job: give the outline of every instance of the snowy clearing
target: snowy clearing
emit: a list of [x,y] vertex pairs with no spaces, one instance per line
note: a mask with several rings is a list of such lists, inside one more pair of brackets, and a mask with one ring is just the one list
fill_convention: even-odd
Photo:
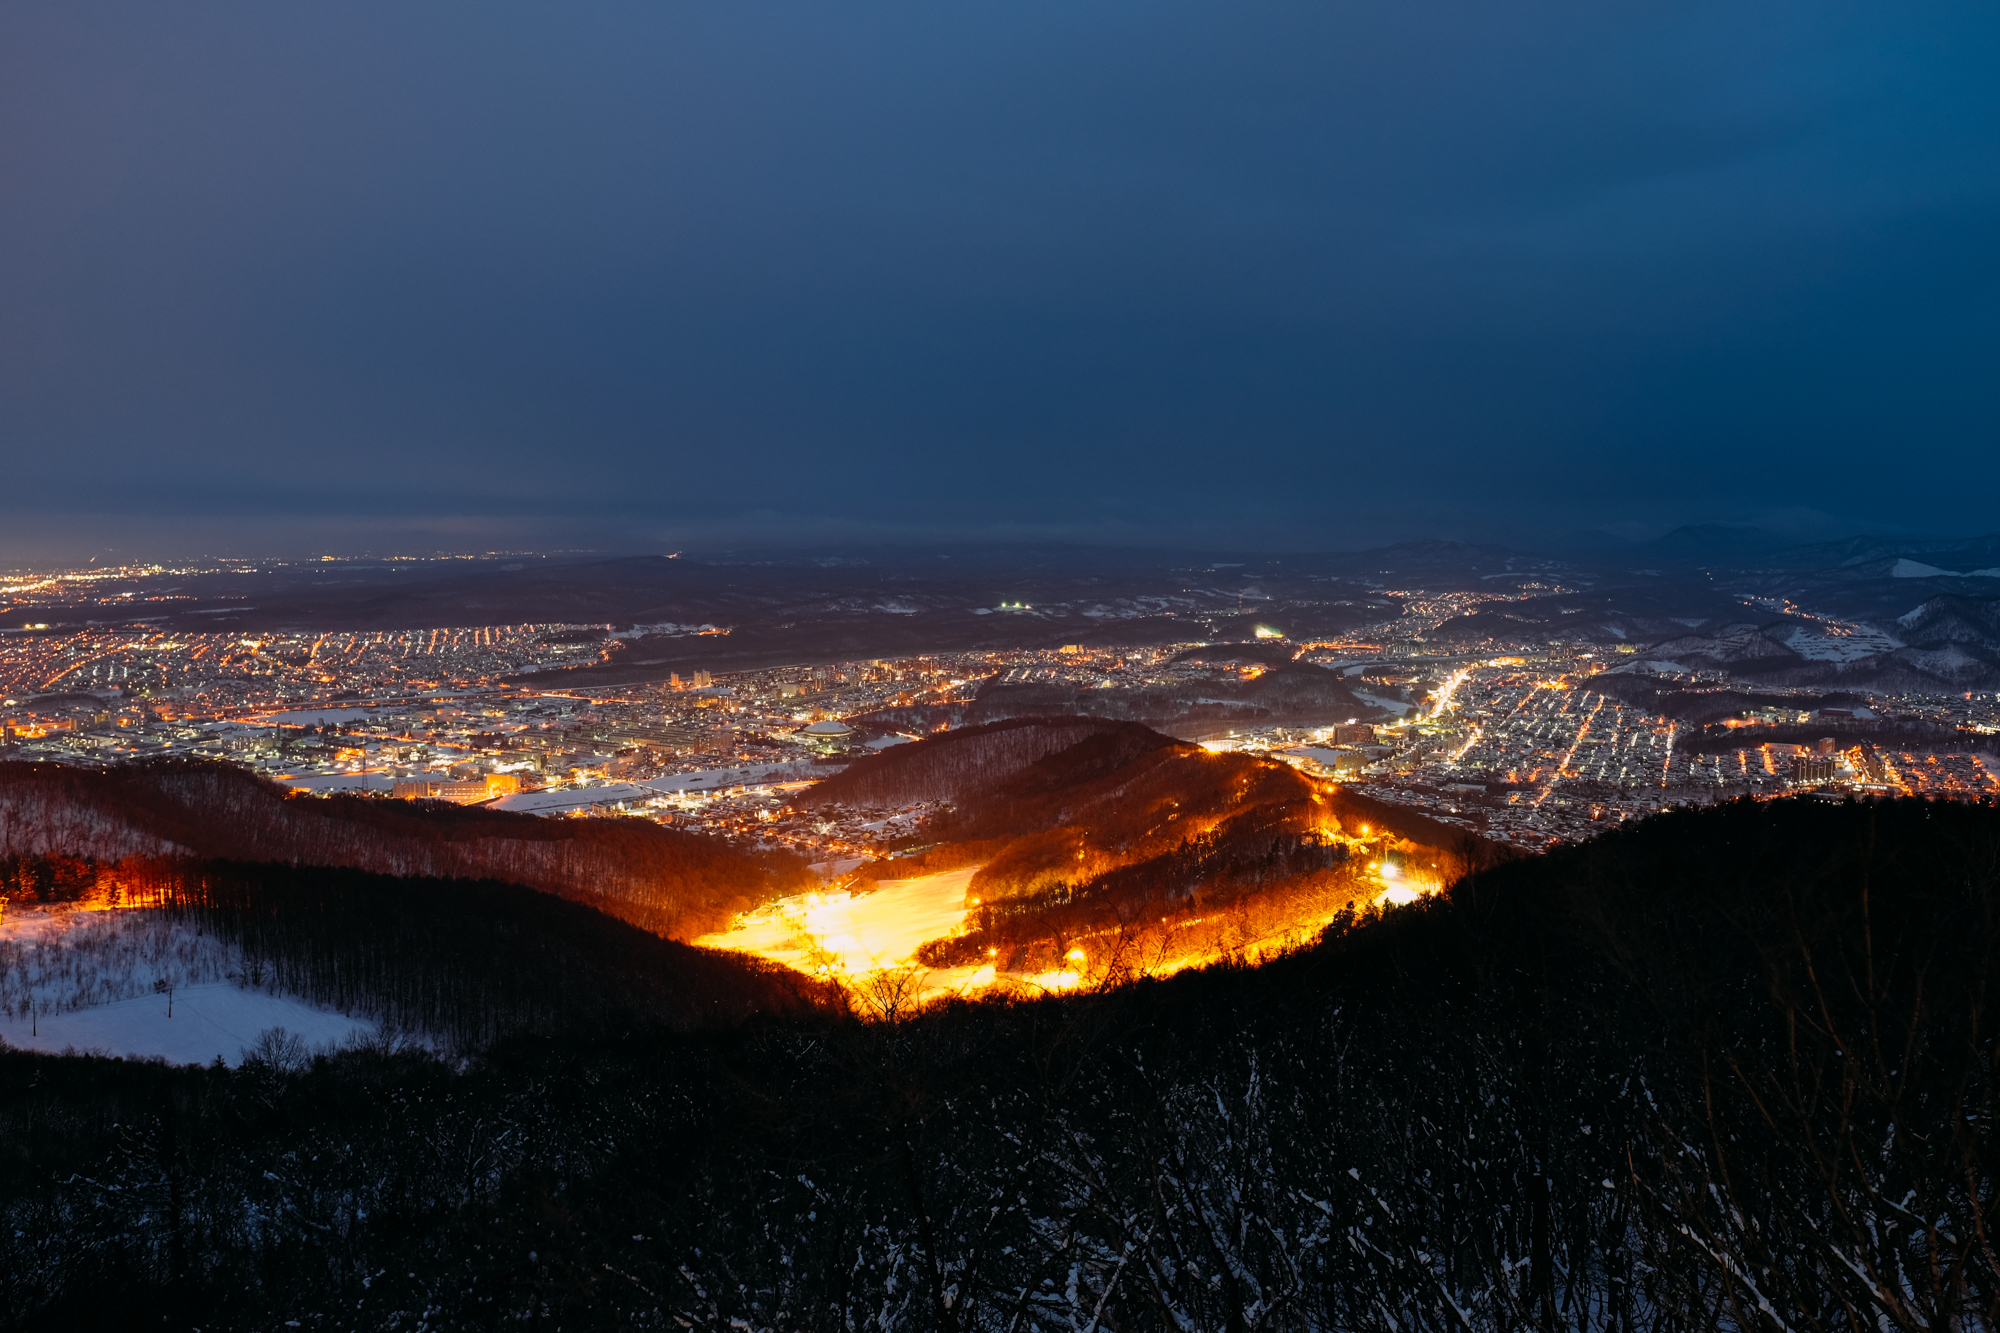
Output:
[[[207,1063],[219,1056],[233,1066],[266,1028],[284,1027],[315,1048],[373,1034],[375,1025],[315,1006],[295,997],[239,986],[247,970],[240,949],[184,922],[147,910],[82,911],[67,908],[11,907],[0,917],[0,1040],[19,1048],[55,1052],[71,1049],[137,1057],[159,1056],[175,1063]],[[171,985],[171,997],[156,988]]]
[[859,896],[844,892],[798,895],[739,918],[732,930],[700,938],[697,945],[753,952],[811,973],[824,961],[852,973],[902,965],[924,942],[952,934],[964,921],[967,889],[976,867],[912,879],[880,881],[876,890]]
[[1906,558],[1900,558],[1890,570],[1892,578],[1969,577],[2000,577],[2000,567],[1963,571],[1948,570]]
[[[978,867],[915,878],[882,881],[867,894],[815,893],[783,899],[759,911],[739,917],[730,931],[699,938],[696,945],[750,952],[809,974],[835,972],[867,994],[875,983],[912,967],[915,951],[926,942],[952,935],[962,927],[967,907],[967,888]],[[997,983],[994,967],[917,969],[905,998],[921,1002],[948,995],[968,995]]]
[[1413,706],[1411,703],[1350,688],[1350,693],[1359,701],[1370,706],[1390,712],[1399,717],[1409,712]]
[[1899,641],[1877,630],[1858,625],[1839,623],[1824,629],[1802,626],[1792,628],[1783,640],[1787,647],[1809,660],[1846,663],[1892,651],[1901,646]]
[[312,1006],[296,998],[249,990],[223,981],[180,990],[173,996],[171,1018],[166,996],[154,995],[38,1018],[0,1017],[0,1039],[17,1048],[53,1053],[70,1051],[142,1058],[159,1057],[176,1064],[206,1064],[218,1059],[236,1066],[265,1031],[281,1026],[313,1048],[335,1047],[374,1035],[373,1024]]
[[243,973],[243,957],[236,947],[156,912],[137,910],[99,911],[17,906],[0,915],[0,1018],[20,1018],[90,1008],[153,993],[156,982],[185,987],[221,982]]

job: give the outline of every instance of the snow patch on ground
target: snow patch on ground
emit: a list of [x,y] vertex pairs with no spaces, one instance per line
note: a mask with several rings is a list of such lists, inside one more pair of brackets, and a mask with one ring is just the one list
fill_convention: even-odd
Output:
[[1299,767],[1316,766],[1330,773],[1338,770],[1344,765],[1349,768],[1365,765],[1368,761],[1367,756],[1357,751],[1339,750],[1321,746],[1298,745],[1279,750],[1271,751],[1269,757]]
[[827,776],[834,770],[830,766],[799,762],[787,762],[684,773],[653,779],[642,785],[654,792],[662,794],[687,791],[702,792],[742,786],[748,787],[816,779]]
[[1399,717],[1409,712],[1413,705],[1407,702],[1388,698],[1350,688],[1350,693],[1358,700],[1373,707],[1388,711]]
[[1957,644],[1949,644],[1937,649],[1907,649],[1898,655],[1900,659],[1906,661],[1922,670],[1949,679],[1958,675],[1976,676],[1990,669],[1986,663]]
[[[297,998],[239,986],[246,969],[239,948],[154,910],[85,911],[63,908],[13,906],[0,917],[0,1040],[19,1048],[58,1053],[70,1049],[144,1058],[157,1056],[175,1063],[207,1063],[219,1056],[233,1066],[268,1028],[284,1027],[314,1049],[374,1034],[374,1024],[329,1011]],[[156,987],[172,986],[171,997]]]
[[872,892],[860,895],[841,893],[799,895],[740,917],[730,931],[702,937],[694,942],[702,947],[746,950],[810,973],[825,963],[852,975],[905,964],[922,943],[954,934],[962,925],[967,907],[967,890],[975,868],[917,878],[880,881]]
[[1906,558],[1900,558],[1890,571],[1891,577],[1898,578],[1963,577],[2000,577],[2000,567],[1989,568],[1969,571],[1952,571]]
[[0,1016],[25,1018],[99,1006],[152,993],[157,982],[182,987],[221,982],[243,973],[243,955],[233,946],[158,912],[140,910],[86,911],[60,907],[14,907],[0,915]]
[[523,792],[509,795],[489,803],[489,808],[518,813],[547,814],[611,804],[647,801],[659,793],[638,784],[622,783],[551,791]]
[[313,1048],[335,1047],[372,1036],[376,1029],[370,1023],[316,1007],[293,997],[243,989],[224,981],[180,990],[173,997],[171,1018],[166,996],[153,995],[40,1018],[0,1018],[0,1039],[17,1048],[52,1053],[70,1051],[142,1058],[158,1057],[175,1064],[207,1064],[218,1058],[237,1066],[266,1030],[282,1027]]
[[1810,660],[1840,663],[1852,662],[1893,650],[1901,645],[1898,641],[1883,633],[1856,626],[1844,626],[1844,633],[1834,633],[1807,626],[1795,626],[1786,634],[1783,641],[1791,650]]

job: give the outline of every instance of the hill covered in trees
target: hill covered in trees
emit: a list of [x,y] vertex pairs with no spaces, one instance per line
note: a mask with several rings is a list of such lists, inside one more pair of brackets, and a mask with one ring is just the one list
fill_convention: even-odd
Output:
[[1122,730],[1118,722],[1079,716],[1020,718],[952,730],[911,745],[896,746],[861,760],[803,792],[797,803],[811,807],[848,806],[867,808],[894,808],[925,803],[952,802],[1011,776],[1031,764],[1101,732]]
[[734,912],[810,882],[802,862],[781,854],[747,854],[710,839],[631,819],[549,819],[435,802],[401,802],[349,796],[304,797],[231,765],[168,761],[93,771],[49,764],[0,763],[0,891],[31,896],[44,892],[3,858],[38,857],[39,873],[84,877],[111,893],[119,883],[118,862],[186,858],[349,868],[394,876],[502,880],[585,902],[653,933],[686,939],[723,927]]
[[1077,953],[1089,972],[1143,972],[1261,946],[1315,930],[1343,907],[1364,908],[1384,887],[1366,868],[1387,855],[1418,883],[1433,886],[1506,853],[1411,811],[1357,797],[1278,762],[1240,753],[1215,753],[1133,723],[1074,717],[1019,719],[956,731],[885,751],[806,791],[801,800],[812,807],[896,808],[920,802],[937,806],[913,836],[916,854],[867,867],[860,881],[978,865],[969,885],[967,930],[925,946],[918,957],[934,968],[990,963],[1002,972],[1032,975],[1075,968]]
[[0,1053],[0,1323],[22,1329],[128,1326],[415,1328],[534,1322],[571,1328],[1613,1330],[1990,1329],[2000,1317],[2000,1271],[1987,1242],[1999,1220],[1993,959],[2000,951],[2000,810],[1908,802],[1839,806],[1800,801],[1676,812],[1462,878],[1448,893],[1369,924],[1339,921],[1313,946],[1259,968],[1225,967],[1060,999],[950,1006],[872,1025],[821,1013],[691,1036],[637,1028],[504,1042],[459,1071],[419,1051],[361,1050],[309,1061],[277,1049],[235,1071]]

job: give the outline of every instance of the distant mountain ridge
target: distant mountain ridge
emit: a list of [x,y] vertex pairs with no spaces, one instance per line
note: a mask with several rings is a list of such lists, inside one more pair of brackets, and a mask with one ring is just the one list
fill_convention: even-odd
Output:
[[2000,602],[1953,596],[1932,598],[1894,623],[1894,631],[1857,645],[1851,654],[1835,650],[1801,651],[1808,632],[1792,619],[1748,620],[1703,625],[1694,632],[1645,646],[1634,661],[1616,670],[1722,671],[1753,685],[1871,690],[1893,693],[1937,693],[2000,688]]
[[1782,536],[1752,525],[1708,523],[1682,526],[1637,547],[1635,553],[1649,559],[1684,561],[1713,561],[1759,556],[1782,549],[1789,544]]

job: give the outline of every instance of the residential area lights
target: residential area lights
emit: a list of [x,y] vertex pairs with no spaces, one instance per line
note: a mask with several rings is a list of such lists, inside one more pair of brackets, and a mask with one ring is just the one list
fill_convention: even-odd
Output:
[[[1706,731],[1634,707],[1600,680],[1599,650],[1585,644],[1467,654],[1429,640],[1435,626],[1490,596],[1406,594],[1403,614],[1342,637],[1287,645],[1293,660],[1336,673],[1349,692],[1338,717],[1275,720],[1236,694],[1275,670],[1269,655],[1254,662],[1183,652],[1194,643],[1115,648],[1061,646],[844,661],[590,688],[573,669],[606,663],[617,626],[534,624],[364,632],[209,632],[131,627],[0,634],[0,755],[90,765],[170,756],[227,759],[306,792],[342,791],[469,800],[554,816],[629,814],[800,854],[828,875],[907,842],[931,811],[920,807],[869,816],[794,811],[791,794],[874,751],[986,718],[977,702],[989,689],[1059,687],[1086,706],[1129,717],[1143,692],[1208,701],[1177,733],[1213,749],[1255,753],[1487,837],[1534,849],[1684,802],[1785,795],[1809,788],[1970,798],[2000,794],[1989,742],[1950,743],[2000,732],[2000,700],[1981,694],[1873,699],[1878,721],[1919,723],[1946,739],[1931,751],[1907,744],[1807,755],[1801,743],[1767,741],[1768,721],[1747,715]],[[1806,697],[1788,723],[1814,716]],[[1385,876],[1384,893],[1408,889]]]

